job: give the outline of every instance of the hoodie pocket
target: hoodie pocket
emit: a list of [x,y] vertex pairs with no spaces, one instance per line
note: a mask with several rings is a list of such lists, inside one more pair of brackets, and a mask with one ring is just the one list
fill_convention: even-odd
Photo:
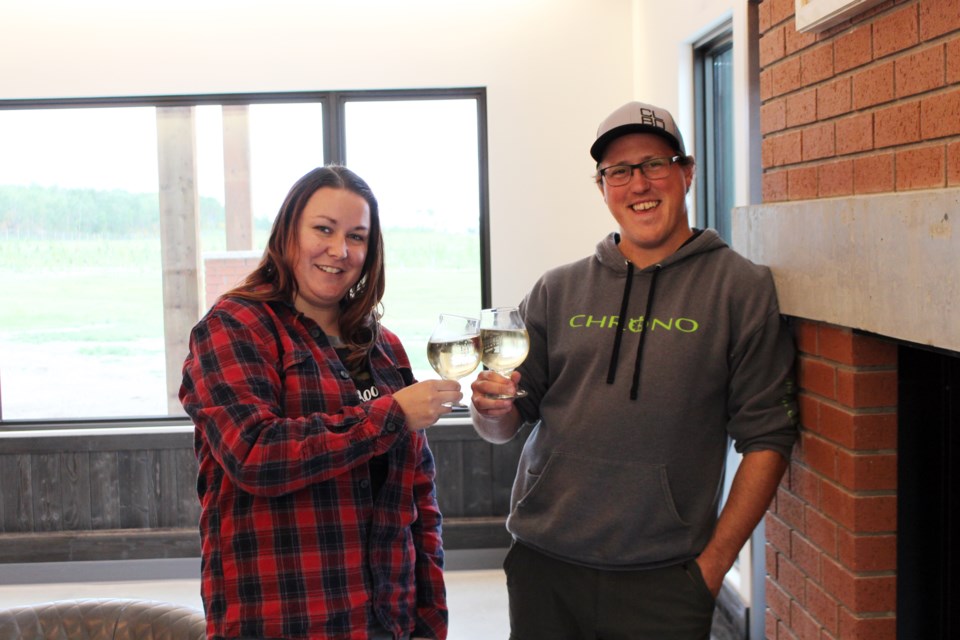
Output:
[[517,537],[545,550],[571,559],[603,565],[638,565],[658,563],[689,555],[693,529],[680,517],[672,495],[666,466],[641,462],[605,459],[558,451],[553,453],[539,474],[526,470],[518,493],[520,497],[508,521],[508,528]]

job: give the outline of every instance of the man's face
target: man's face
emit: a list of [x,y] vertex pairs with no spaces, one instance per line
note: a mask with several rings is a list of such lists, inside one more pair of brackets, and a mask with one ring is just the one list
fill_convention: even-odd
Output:
[[[641,268],[655,263],[673,253],[692,234],[687,217],[685,197],[693,177],[693,166],[673,163],[665,177],[651,180],[635,169],[627,185],[609,186],[604,179],[599,184],[604,200],[620,227],[620,250],[626,258]],[[653,158],[670,157],[678,154],[664,138],[653,134],[633,133],[616,138],[609,144],[598,169],[620,164],[637,164]]]

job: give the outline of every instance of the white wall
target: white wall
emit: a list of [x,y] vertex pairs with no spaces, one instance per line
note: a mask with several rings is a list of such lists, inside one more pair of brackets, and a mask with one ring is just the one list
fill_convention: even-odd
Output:
[[0,99],[236,92],[486,86],[488,103],[493,303],[517,303],[538,275],[548,267],[587,255],[601,236],[613,228],[613,221],[591,180],[593,166],[588,151],[600,119],[633,96],[631,0],[404,0],[165,0],[160,2],[101,0],[0,0]]

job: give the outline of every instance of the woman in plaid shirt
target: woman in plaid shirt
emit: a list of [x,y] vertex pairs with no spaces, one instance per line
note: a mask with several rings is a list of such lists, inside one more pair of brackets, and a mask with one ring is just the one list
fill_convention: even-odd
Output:
[[363,180],[346,168],[328,165],[309,172],[292,187],[274,223],[262,261],[243,283],[220,298],[193,330],[179,398],[195,425],[195,445],[199,463],[198,492],[201,503],[202,591],[209,638],[445,639],[448,616],[442,570],[441,516],[436,503],[433,459],[423,431],[463,397],[457,381],[414,381],[407,356],[397,337],[379,324],[378,307],[384,291],[383,245],[376,198]]

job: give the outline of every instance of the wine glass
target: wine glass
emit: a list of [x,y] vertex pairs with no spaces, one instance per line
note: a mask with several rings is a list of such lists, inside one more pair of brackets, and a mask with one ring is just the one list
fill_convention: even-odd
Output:
[[[508,379],[513,370],[525,360],[529,349],[529,336],[517,307],[500,307],[481,310],[480,333],[482,348],[482,363],[489,369]],[[499,399],[509,399],[527,396],[527,391],[518,388],[515,396],[505,395],[490,396]]]
[[[445,380],[457,380],[473,372],[480,363],[480,340],[478,319],[452,314],[440,314],[438,323],[427,342],[427,357],[431,367]],[[445,406],[466,408],[466,405],[449,403]]]

